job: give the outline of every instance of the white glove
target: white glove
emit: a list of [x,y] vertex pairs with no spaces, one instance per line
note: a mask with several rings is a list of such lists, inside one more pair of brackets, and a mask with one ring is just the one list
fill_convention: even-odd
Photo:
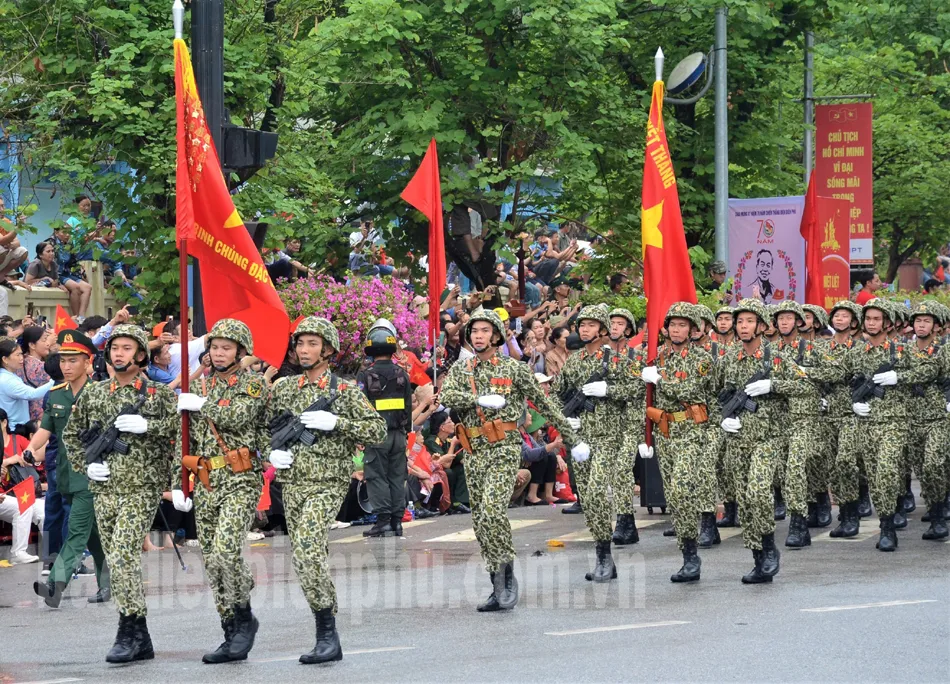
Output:
[[948,402],[946,406],[946,409],[949,414],[950,412],[950,402]]
[[739,418],[725,418],[721,423],[721,427],[725,432],[735,434],[740,431],[742,426]]
[[567,422],[573,430],[579,430],[581,427],[581,418],[566,418]]
[[148,426],[148,421],[143,417],[139,415],[123,415],[116,418],[114,425],[119,432],[134,434],[145,434]]
[[589,459],[590,455],[590,448],[588,444],[584,442],[581,442],[571,449],[571,456],[576,463],[581,463]]
[[661,378],[657,367],[653,366],[644,367],[641,373],[641,377],[644,382],[655,385],[658,384]]
[[638,449],[639,454],[642,459],[649,459],[654,457],[654,448],[645,444],[639,444]]
[[193,504],[191,497],[186,498],[182,490],[174,489],[176,490],[172,490],[172,502],[175,509],[181,512],[186,513],[192,510]]
[[744,389],[745,393],[750,397],[755,397],[769,394],[771,390],[771,379],[764,379],[747,384]]
[[276,469],[289,469],[293,463],[294,457],[290,451],[278,450],[273,450],[270,454],[268,460]]
[[87,465],[86,472],[89,479],[98,482],[107,482],[110,476],[110,469],[106,463],[92,463]]
[[183,393],[178,396],[177,410],[180,412],[184,411],[195,412],[199,412],[207,401],[207,397],[202,397],[196,394],[190,393]]
[[859,416],[866,417],[871,413],[870,406],[866,403],[854,403],[852,406],[854,413]]
[[485,408],[494,409],[500,409],[505,407],[507,403],[506,399],[502,396],[495,394],[491,394],[487,395],[479,396],[477,400],[478,405]]
[[820,401],[820,410],[823,412],[827,412],[829,405],[827,398],[821,398]]
[[313,429],[328,432],[333,430],[336,426],[339,418],[333,413],[325,411],[309,411],[301,414],[300,419],[301,423],[309,429]]
[[584,395],[590,397],[605,397],[607,393],[607,383],[604,381],[595,381],[597,382],[588,383],[582,386],[581,390]]
[[875,374],[872,379],[875,384],[881,386],[893,386],[897,384],[898,380],[896,371],[891,370],[881,373]]

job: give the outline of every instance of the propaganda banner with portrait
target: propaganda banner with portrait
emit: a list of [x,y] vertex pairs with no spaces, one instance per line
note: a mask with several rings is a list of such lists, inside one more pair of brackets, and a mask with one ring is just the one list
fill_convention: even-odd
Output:
[[805,242],[800,233],[800,228],[804,206],[804,196],[749,199],[730,199],[728,203],[729,215],[729,259],[727,265],[728,275],[734,279],[733,291],[743,298],[755,296],[768,305],[792,300],[802,302],[805,294]]

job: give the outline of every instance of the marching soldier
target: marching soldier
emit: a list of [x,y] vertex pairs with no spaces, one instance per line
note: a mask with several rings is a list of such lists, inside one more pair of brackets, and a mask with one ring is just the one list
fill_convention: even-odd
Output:
[[742,521],[744,545],[753,551],[754,569],[741,579],[746,584],[771,582],[780,569],[780,554],[775,545],[774,535],[775,527],[772,486],[776,463],[779,456],[776,435],[782,432],[785,402],[780,398],[809,392],[804,373],[793,363],[774,353],[772,345],[762,338],[770,317],[765,306],[756,299],[744,299],[735,309],[736,331],[739,344],[730,350],[723,364],[723,382],[728,394],[741,390],[758,405],[756,411],[749,411],[745,402],[733,411],[729,395],[721,396],[723,420],[720,425],[726,433],[728,468],[734,477]]
[[[612,540],[615,545],[625,545],[637,543],[639,539],[633,503],[635,485],[634,472],[635,459],[639,445],[645,441],[645,385],[636,384],[634,388],[643,388],[643,393],[631,397],[627,404],[627,414],[624,446],[618,451],[616,467],[612,470],[610,484],[613,493],[617,517]],[[631,312],[622,308],[615,308],[609,312],[610,330],[610,346],[616,353],[626,357],[635,365],[631,372],[637,376],[646,363],[643,349],[629,347],[628,342],[637,332],[636,320]]]
[[[254,582],[250,569],[241,554],[260,497],[263,481],[259,452],[266,449],[264,379],[259,374],[241,368],[242,358],[254,352],[251,332],[245,323],[232,319],[222,319],[215,324],[205,338],[214,374],[208,381],[202,380],[198,393],[182,393],[178,398],[178,410],[191,412],[189,456],[184,464],[195,476],[194,505],[197,534],[202,551],[207,576],[225,637],[224,641],[215,651],[203,655],[203,663],[213,664],[246,659],[253,645],[259,622],[251,612],[250,595]],[[171,471],[173,504],[178,511],[189,512],[193,503],[181,489],[182,457],[177,451]]]
[[[154,658],[154,653],[146,623],[147,611],[142,581],[141,546],[153,520],[161,495],[168,483],[172,441],[177,424],[176,397],[167,386],[147,380],[142,372],[148,361],[148,339],[141,328],[123,323],[113,330],[106,345],[104,358],[114,369],[114,378],[85,386],[74,406],[62,436],[73,471],[86,473],[89,479],[100,537],[111,574],[111,587],[120,618],[115,644],[106,657],[107,663],[121,663]],[[86,451],[86,446],[103,445],[102,458],[86,462],[94,454]],[[124,449],[115,442],[103,444],[112,429],[116,429]]]
[[[517,423],[525,412],[527,399],[554,425],[577,462],[587,461],[591,448],[580,440],[562,415],[547,398],[527,365],[497,353],[497,348],[506,343],[506,333],[498,314],[483,310],[472,315],[464,329],[464,339],[473,349],[476,357],[453,365],[446,376],[440,396],[442,403],[458,412],[462,428],[457,432],[467,452],[464,464],[472,511],[474,529],[494,588],[488,599],[476,609],[480,612],[511,610],[518,603],[518,586],[513,567],[515,554],[507,511],[521,459],[521,438]],[[591,515],[585,499],[585,514]],[[607,524],[609,540],[609,518]]]
[[799,331],[802,338],[811,342],[824,342],[818,332],[826,330],[829,326],[828,314],[819,306],[805,303],[802,307],[804,318],[804,325]]
[[613,472],[628,463],[624,455],[624,437],[629,403],[644,395],[639,380],[633,373],[633,364],[626,356],[615,353],[603,342],[611,330],[606,306],[585,306],[578,315],[578,333],[585,347],[570,356],[552,386],[552,395],[562,408],[567,402],[567,396],[587,397],[590,407],[567,419],[571,426],[590,447],[590,458],[576,457],[575,475],[581,492],[587,524],[596,544],[596,566],[586,579],[597,582],[605,582],[617,577],[610,549],[612,534],[607,489]]
[[40,428],[31,440],[28,450],[35,451],[48,442],[51,434],[55,434],[59,443],[59,457],[57,463],[57,485],[70,508],[66,539],[50,571],[47,584],[33,582],[34,592],[43,598],[47,605],[54,608],[58,607],[75,569],[82,560],[83,553],[88,547],[95,564],[99,592],[89,602],[106,602],[110,594],[108,572],[96,522],[92,495],[89,490],[89,481],[85,473],[75,471],[66,455],[66,446],[63,442],[63,433],[74,405],[88,383],[92,360],[98,351],[90,338],[75,330],[61,330],[56,338],[60,346],[60,366],[65,382],[51,389]]
[[[716,371],[711,375],[710,390],[714,393],[708,406],[710,414],[710,426],[717,426],[722,421],[719,412],[718,394],[722,389],[722,362],[730,347],[736,344],[734,321],[734,308],[730,306],[722,306],[715,312],[716,322],[716,332],[710,336],[710,344],[706,349],[710,352]],[[737,496],[733,490],[734,478],[727,470],[725,455],[725,434],[720,430],[712,430],[714,448],[710,449],[716,454],[716,471],[718,488],[723,500],[723,517],[718,521],[713,520],[717,528],[739,527]],[[708,530],[708,521],[704,519],[701,523],[700,540],[700,548],[710,547],[719,536],[718,531]]]
[[729,306],[722,306],[715,313],[715,332],[710,335],[711,339],[721,345],[731,345],[735,343],[734,322],[734,309]]
[[406,503],[405,489],[407,474],[407,432],[411,427],[411,401],[412,393],[409,375],[391,360],[397,349],[397,332],[390,322],[379,318],[368,332],[365,353],[374,359],[372,365],[358,374],[357,383],[387,425],[387,437],[381,444],[365,445],[364,456],[364,475],[373,512],[377,517],[375,525],[362,534],[366,537],[402,536],[402,520]]
[[[665,318],[664,325],[668,334],[668,341],[658,352],[654,366],[644,368],[641,374],[642,380],[656,386],[655,406],[647,409],[648,416],[657,428],[655,432],[660,457],[669,459],[669,488],[667,498],[672,510],[673,522],[678,544],[683,556],[683,566],[670,578],[674,583],[699,581],[701,564],[697,549],[700,516],[705,501],[714,497],[714,469],[703,463],[706,443],[708,378],[712,370],[711,357],[703,348],[690,344],[691,334],[704,326],[696,307],[683,301],[672,305]],[[640,452],[647,451],[644,444]]]
[[290,420],[300,422],[306,431],[280,449],[271,449],[267,460],[277,469],[277,481],[282,484],[287,523],[293,555],[293,565],[306,599],[315,617],[317,643],[312,651],[299,657],[300,663],[311,664],[342,660],[342,652],[335,622],[337,600],[328,565],[328,532],[348,492],[357,444],[378,444],[386,438],[386,424],[356,385],[341,382],[329,369],[330,360],[340,352],[338,332],[331,322],[323,318],[309,317],[300,322],[293,335],[294,349],[304,374],[282,378],[274,383],[266,412],[274,443],[274,427]]

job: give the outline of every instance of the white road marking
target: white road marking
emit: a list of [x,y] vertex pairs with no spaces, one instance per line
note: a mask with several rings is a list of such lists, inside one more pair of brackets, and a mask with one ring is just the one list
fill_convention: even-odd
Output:
[[896,601],[850,605],[800,609],[800,612],[814,612],[816,613],[842,611],[860,609],[910,605],[939,602],[936,600],[898,600]]
[[549,632],[543,633],[548,636],[569,636],[596,633],[616,631],[620,631],[649,628],[684,625],[692,623],[686,621],[661,621],[663,622],[645,623],[613,626],[583,629],[558,632]]
[[863,526],[856,536],[847,538],[834,538],[830,537],[830,530],[824,533],[812,536],[812,542],[849,543],[853,543],[862,542],[872,538],[878,537],[880,532],[879,528],[867,526]]
[[742,534],[742,528],[733,527],[731,528],[720,528],[719,531],[720,539],[724,541]]
[[85,680],[81,678],[61,678],[59,679],[44,680],[40,680],[29,682],[23,682],[19,684],[65,684],[73,682],[80,682]]
[[[406,646],[401,647],[387,647],[370,649],[344,650],[343,653],[346,656],[380,653],[414,650],[417,647]],[[294,656],[278,657],[272,658],[250,659],[247,662],[256,663],[265,663],[280,662],[297,661],[300,656]],[[80,680],[55,680],[64,682],[75,681],[82,681]]]
[[[426,540],[429,543],[442,543],[473,542],[477,540],[473,528],[467,529]],[[516,519],[510,521],[512,530],[516,530],[547,522],[544,520]]]
[[[354,543],[360,541],[370,541],[370,538],[363,537],[361,532],[358,534],[337,539],[330,540],[331,545],[335,543],[340,544]],[[428,524],[434,522],[436,519],[427,519],[423,520],[416,520],[403,523],[403,528],[405,529]]]

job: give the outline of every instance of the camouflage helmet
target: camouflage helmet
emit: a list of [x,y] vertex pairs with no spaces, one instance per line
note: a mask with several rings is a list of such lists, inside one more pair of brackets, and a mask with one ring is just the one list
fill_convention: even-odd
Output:
[[874,309],[881,311],[885,315],[886,319],[892,323],[894,323],[896,319],[896,315],[892,306],[888,301],[882,298],[874,298],[862,307],[862,322],[868,311]]
[[860,325],[863,320],[863,311],[861,306],[849,300],[843,300],[836,303],[831,309],[829,313],[829,318],[833,318],[834,314],[839,310],[844,310],[849,312],[852,314],[855,324]]
[[779,314],[784,313],[793,313],[798,317],[800,325],[804,325],[805,320],[803,307],[793,300],[786,300],[779,304],[771,307],[771,316],[776,325]]
[[929,302],[933,309],[937,311],[937,315],[939,319],[939,323],[942,325],[946,325],[950,319],[950,309],[940,302],[934,301]]
[[931,316],[936,324],[942,324],[943,320],[943,315],[940,309],[941,305],[935,301],[929,300],[924,300],[918,304],[910,314],[909,318],[912,325],[917,317],[925,315]]
[[621,317],[625,319],[631,327],[633,333],[637,333],[637,321],[633,314],[628,310],[624,308],[615,308],[609,311],[608,318]]
[[817,323],[817,326],[821,328],[827,328],[829,323],[828,315],[823,308],[817,305],[809,304],[804,304],[802,307],[803,311],[812,313]]
[[727,314],[734,317],[734,308],[730,306],[721,306],[715,313],[715,317],[717,318],[721,315]]
[[733,313],[735,320],[742,312],[752,313],[758,317],[762,324],[769,325],[769,313],[765,304],[758,299],[749,297],[742,299],[734,309]]
[[716,325],[715,317],[712,311],[706,305],[700,304],[694,305],[694,307],[701,320],[708,322],[713,329],[715,329]]
[[294,343],[300,336],[308,334],[320,336],[337,354],[341,351],[338,332],[332,322],[325,318],[310,316],[300,322],[293,334]]
[[225,339],[233,341],[243,348],[249,356],[253,354],[253,342],[252,335],[249,328],[244,322],[234,319],[220,319],[212,328],[208,333],[206,337],[206,348],[210,348],[211,341],[214,339]]
[[110,349],[112,344],[115,339],[124,337],[133,339],[137,342],[141,350],[145,352],[146,358],[144,364],[147,364],[149,351],[148,338],[145,330],[136,325],[130,324],[120,324],[115,327],[109,336],[104,349],[106,359],[111,363]]
[[700,331],[702,328],[702,319],[699,314],[695,305],[681,301],[673,303],[664,318],[664,327],[667,328],[672,318],[681,318],[687,320]]
[[475,322],[481,321],[485,321],[491,324],[499,336],[499,342],[494,346],[503,346],[506,342],[506,332],[500,317],[493,310],[482,309],[482,310],[472,314],[464,329],[464,338],[466,342],[470,343],[471,339],[471,329]]
[[605,330],[609,331],[610,326],[608,313],[609,311],[606,306],[602,305],[590,306],[590,305],[582,308],[577,317],[578,324],[584,320],[593,320],[601,324]]

